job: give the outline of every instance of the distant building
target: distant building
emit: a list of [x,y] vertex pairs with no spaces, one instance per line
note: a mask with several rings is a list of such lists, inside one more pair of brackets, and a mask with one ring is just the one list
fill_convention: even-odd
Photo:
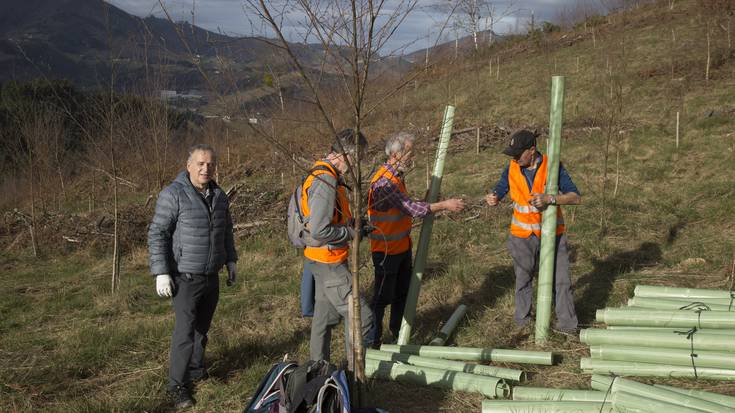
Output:
[[160,96],[161,100],[164,100],[173,99],[177,97],[177,92],[174,90],[161,90],[160,92]]

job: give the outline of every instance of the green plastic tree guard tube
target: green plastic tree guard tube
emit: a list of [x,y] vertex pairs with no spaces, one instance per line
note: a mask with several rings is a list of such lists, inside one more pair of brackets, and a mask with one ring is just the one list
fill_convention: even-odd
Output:
[[[629,332],[652,333],[658,333],[675,334],[684,330],[682,328],[664,327],[652,327],[626,326],[610,325],[604,330],[618,332],[625,331]],[[730,336],[732,340],[735,340],[735,329],[697,329],[697,334],[724,336]]]
[[609,389],[611,393],[623,392],[652,399],[659,400],[679,406],[688,407],[694,410],[706,411],[713,413],[732,413],[732,409],[728,407],[715,403],[679,393],[619,377],[614,378],[607,376],[593,375],[591,379],[591,387],[607,393]]
[[460,372],[401,364],[370,359],[366,359],[365,372],[367,377],[388,380],[394,380],[416,384],[445,388],[454,390],[478,393],[491,398],[508,398],[510,391],[510,387],[503,379]]
[[[681,331],[683,329],[679,329],[667,327],[647,327],[625,326],[607,326],[607,330],[622,331],[651,332],[668,333],[673,334],[677,331]],[[735,329],[698,329],[697,333],[705,334],[722,335],[726,335],[733,336],[733,340],[735,340]]]
[[[551,310],[553,299],[553,295],[556,243],[557,205],[549,205],[543,213],[542,218],[541,237],[539,257],[539,265],[538,286],[536,308],[535,335],[535,343],[540,344],[547,340],[551,316]],[[565,77],[561,76],[553,76],[551,87],[550,121],[548,147],[546,153],[548,158],[547,177],[545,193],[556,195],[558,191],[558,176],[561,145],[561,132],[563,120],[564,94]]]
[[684,389],[666,385],[654,384],[654,387],[662,388],[668,390],[704,400],[716,403],[730,408],[735,410],[735,397],[716,393],[693,389]]
[[[674,349],[655,347],[616,346],[612,345],[590,346],[590,354],[592,358],[615,361],[643,362],[645,363],[666,364],[682,366],[691,366],[692,362],[691,349]],[[694,364],[698,367],[707,367],[727,369],[735,369],[735,354],[730,352],[722,352],[704,351],[695,349]]]
[[721,304],[707,303],[696,299],[678,300],[674,300],[665,298],[649,297],[634,297],[628,300],[628,308],[644,308],[668,310],[681,310],[696,311],[702,309],[712,311],[735,311],[735,306],[731,307],[725,304]]
[[550,401],[575,401],[598,402],[605,402],[606,393],[601,391],[593,390],[559,389],[532,387],[523,387],[517,386],[512,389],[512,400],[537,401],[545,400]]
[[448,320],[440,330],[436,337],[429,343],[429,345],[442,346],[444,345],[466,313],[467,308],[464,304],[460,304],[457,308],[453,313]]
[[708,298],[730,300],[731,298],[730,292],[725,290],[705,289],[687,288],[667,287],[655,286],[639,285],[635,287],[635,296],[642,297],[672,297],[692,299],[693,298]]
[[436,368],[445,370],[458,371],[467,373],[500,378],[519,382],[525,379],[525,373],[520,370],[483,365],[450,360],[424,357],[413,355],[368,349],[366,353],[366,358],[379,361],[400,362],[421,367],[425,367]]
[[607,308],[596,311],[596,320],[607,324],[614,325],[646,326],[663,327],[689,328],[693,327],[711,329],[725,328],[730,329],[735,328],[735,312],[707,311],[703,311],[700,313],[685,311],[671,310],[653,310],[651,309],[639,310],[620,308]]
[[[682,349],[691,349],[692,345],[696,351],[702,350],[711,351],[726,351],[735,352],[735,342],[730,335],[711,334],[699,331],[693,334],[688,339],[687,334],[680,334],[672,332],[644,332],[629,330],[584,329],[580,331],[580,341],[589,345],[600,345],[604,344],[649,347],[658,347]],[[677,331],[688,331],[687,327]]]
[[[580,368],[588,373],[599,374],[612,374],[624,376],[657,377],[695,377],[695,373],[692,366],[679,366],[658,364],[603,360],[587,358],[580,359]],[[735,380],[735,370],[711,368],[702,367],[702,368],[697,367],[696,370],[697,377],[705,379],[722,380],[726,380],[731,381]]]
[[416,355],[427,357],[453,360],[482,361],[503,362],[548,365],[553,365],[553,354],[549,352],[512,350],[485,348],[455,347],[433,346],[405,345],[389,345],[383,344],[380,349],[383,351]]
[[[408,344],[415,319],[416,310],[421,283],[426,263],[433,225],[434,215],[429,213],[423,220],[409,287],[407,295],[404,313],[397,343],[402,344]],[[443,173],[445,159],[453,126],[455,106],[448,105],[445,109],[440,138],[429,191],[426,201],[432,204],[438,200]]]
[[482,413],[581,413],[615,413],[611,403],[590,402],[576,401],[519,401],[497,400],[483,400],[482,405]]
[[612,404],[614,409],[622,413],[707,413],[705,411],[677,405],[663,401],[619,391],[612,394]]

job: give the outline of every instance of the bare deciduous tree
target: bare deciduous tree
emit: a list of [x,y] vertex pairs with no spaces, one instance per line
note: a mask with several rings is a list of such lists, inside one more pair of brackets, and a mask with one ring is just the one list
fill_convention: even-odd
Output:
[[[376,78],[374,67],[381,57],[379,53],[387,48],[387,43],[398,27],[416,5],[416,0],[401,0],[393,3],[389,9],[384,1],[362,0],[339,1],[298,0],[293,3],[281,1],[248,0],[249,6],[266,22],[278,40],[277,44],[285,53],[298,72],[315,106],[330,134],[336,135],[336,120],[350,126],[358,133],[365,128],[365,120],[380,104],[386,96],[390,96],[409,82],[404,81],[392,88],[384,88],[381,92],[370,82]],[[359,250],[360,236],[356,235],[350,250],[350,266],[353,278],[352,283],[351,317],[353,352],[350,364],[359,383],[364,381],[364,355],[360,320],[359,279],[360,259]],[[317,42],[325,53],[319,72],[308,68],[294,51],[285,31],[295,15],[306,16],[306,25],[300,25],[303,42]],[[362,174],[359,155],[353,164],[349,164],[348,177],[354,187],[349,204],[355,216],[355,232],[359,235],[362,224],[360,217],[362,207]],[[348,106],[349,119],[340,119],[338,111],[344,112],[344,108],[327,105],[328,95],[319,82],[327,70],[338,78],[339,85],[330,85],[331,89],[340,90],[339,98],[342,105]]]

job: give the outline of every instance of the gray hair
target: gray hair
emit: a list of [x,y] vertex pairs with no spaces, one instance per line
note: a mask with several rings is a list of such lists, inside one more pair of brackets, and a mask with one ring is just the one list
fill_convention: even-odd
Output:
[[385,152],[388,157],[394,154],[401,152],[405,149],[407,143],[413,143],[416,139],[415,135],[403,131],[401,131],[390,136],[386,140]]
[[217,156],[216,153],[214,149],[211,145],[198,143],[193,145],[189,147],[188,152],[188,160],[192,160],[191,159],[193,155],[196,151],[205,151],[211,152],[216,163]]

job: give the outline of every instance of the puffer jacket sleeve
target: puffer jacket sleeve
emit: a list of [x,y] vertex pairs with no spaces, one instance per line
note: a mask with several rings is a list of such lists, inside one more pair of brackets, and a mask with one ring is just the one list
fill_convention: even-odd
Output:
[[148,233],[148,244],[149,250],[150,270],[153,275],[170,274],[177,269],[171,267],[174,261],[172,244],[179,213],[179,201],[175,189],[173,185],[166,188],[160,193],[156,203],[155,212]]
[[227,220],[225,230],[225,241],[226,259],[226,263],[233,262],[237,262],[238,258],[234,242],[233,227],[233,223],[231,213],[229,209],[229,200],[228,205],[226,218]]

